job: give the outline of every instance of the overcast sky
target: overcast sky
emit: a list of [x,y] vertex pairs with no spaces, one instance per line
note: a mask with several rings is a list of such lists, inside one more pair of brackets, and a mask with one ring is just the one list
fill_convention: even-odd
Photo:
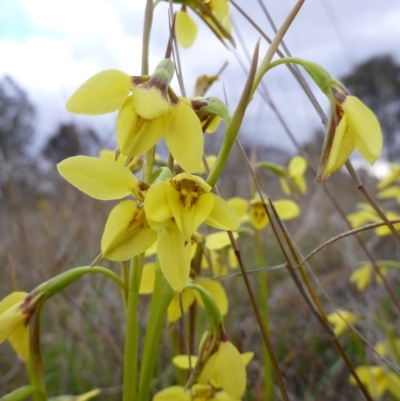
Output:
[[[142,20],[145,0],[0,0],[0,76],[9,75],[26,91],[38,110],[38,136],[43,139],[53,133],[59,122],[74,122],[93,126],[102,132],[103,137],[112,135],[115,116],[97,117],[72,116],[63,109],[68,96],[89,77],[104,69],[116,68],[133,75],[140,75]],[[335,78],[347,73],[356,65],[377,54],[392,54],[399,62],[400,36],[400,2],[396,0],[307,0],[285,38],[286,43],[293,55],[321,63]],[[248,64],[238,36],[234,34],[237,44],[237,51],[228,50],[215,40],[199,20],[200,29],[198,39],[190,50],[180,50],[186,88],[189,96],[199,74],[213,74],[228,60],[229,65],[221,79],[209,94],[224,98],[225,90],[232,111],[236,103],[246,77],[238,65],[236,57]],[[309,138],[319,123],[318,118],[284,67],[280,67],[265,78],[265,83],[297,138]],[[246,124],[246,134],[268,143],[282,143],[282,131],[274,116],[259,98],[255,96]],[[168,37],[167,4],[162,3],[156,7],[151,44],[151,69],[163,58]],[[248,51],[252,51],[259,36],[232,6],[232,20],[243,38]],[[265,0],[264,2],[278,27],[293,6],[294,0]],[[236,0],[270,37],[272,31],[256,0]],[[261,51],[265,53],[267,47],[264,43]]]

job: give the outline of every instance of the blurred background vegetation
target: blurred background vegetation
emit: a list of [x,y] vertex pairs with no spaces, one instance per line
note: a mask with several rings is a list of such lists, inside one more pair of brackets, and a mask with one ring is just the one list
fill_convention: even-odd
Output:
[[[17,288],[28,292],[40,283],[72,267],[90,264],[98,254],[100,241],[106,219],[114,203],[96,201],[81,193],[58,176],[54,165],[65,158],[80,154],[97,155],[102,143],[102,133],[72,124],[62,124],[35,155],[30,149],[35,140],[35,108],[21,88],[8,76],[0,79],[0,299]],[[124,312],[119,291],[102,277],[91,276],[83,279],[47,303],[44,312],[42,340],[46,377],[50,394],[79,394],[94,388],[102,388],[101,400],[115,400],[120,398],[123,352]],[[271,336],[291,400],[343,400],[358,399],[358,390],[348,384],[348,372],[326,335],[314,319],[284,267],[258,273],[268,276],[271,316]],[[326,310],[331,311],[337,306],[364,315],[357,327],[372,344],[381,339],[385,331],[376,321],[385,322],[389,325],[396,321],[391,302],[379,283],[360,293],[349,281],[350,274],[365,258],[355,238],[349,237],[331,245],[313,257],[310,264],[322,290],[329,294],[329,300],[324,299]],[[390,56],[380,56],[365,62],[342,80],[351,92],[361,98],[377,115],[382,125],[385,144],[384,158],[392,162],[399,162],[400,102],[400,68]],[[347,228],[321,186],[314,183],[312,173],[306,172],[308,191],[305,196],[293,195],[302,212],[300,217],[286,224],[303,256],[319,245]],[[230,277],[222,280],[229,296],[230,308],[226,323],[234,344],[242,344],[243,351],[252,350],[256,355],[248,369],[248,378],[255,395],[261,386],[261,339],[241,277]],[[248,199],[251,188],[251,179],[240,151],[235,147],[218,185],[224,197],[240,196]],[[0,349],[0,396],[26,383],[24,364],[18,361],[9,344],[1,344]],[[356,203],[365,201],[346,172],[340,171],[325,183],[346,214],[356,211]],[[176,373],[170,362],[172,348],[170,340],[177,328],[168,325],[160,349],[162,357],[153,381],[156,390],[176,382]],[[245,139],[245,150],[251,160],[273,162],[286,166],[292,155],[284,149],[270,147],[249,142],[252,134],[242,127],[241,137]],[[360,234],[376,259],[399,260],[399,247],[392,236],[378,237],[370,231]],[[274,200],[286,198],[276,177],[266,170],[258,170],[257,174],[263,190]],[[268,267],[284,263],[284,259],[269,228],[263,231],[266,245],[264,251]],[[301,145],[310,158],[309,163],[316,167],[321,151],[324,134],[316,132],[310,142]],[[256,268],[252,235],[242,235],[239,242],[247,270]],[[364,346],[356,335],[348,333],[341,341],[355,365],[361,364],[359,348]],[[216,154],[222,140],[221,133],[206,138],[206,154]],[[374,195],[377,178],[361,170],[359,174],[370,193]],[[141,297],[141,332],[145,332],[149,297]],[[391,270],[387,275],[396,293],[400,294],[399,274]],[[118,272],[119,265],[104,261],[103,265]],[[386,200],[383,207],[397,206]]]

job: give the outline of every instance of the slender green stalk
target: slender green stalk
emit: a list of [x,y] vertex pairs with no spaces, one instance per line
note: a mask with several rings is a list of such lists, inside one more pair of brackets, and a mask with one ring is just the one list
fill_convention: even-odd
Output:
[[47,401],[47,393],[45,385],[42,358],[41,360],[40,339],[40,324],[41,314],[44,303],[45,302],[41,302],[38,306],[35,313],[32,328],[32,332],[30,336],[30,355],[29,360],[27,364],[29,381],[31,385],[41,390],[33,393],[32,396],[33,401]]
[[138,396],[137,401],[148,401],[150,397],[151,384],[158,347],[168,307],[174,294],[173,290],[167,282],[163,278],[163,274],[160,269],[158,261],[157,259],[156,266],[155,281],[152,299],[150,309],[144,346],[141,366],[139,386]]
[[[267,278],[267,274],[260,274],[256,277],[258,278],[259,292],[259,303],[266,330],[270,333],[269,316],[269,312]],[[262,350],[264,373],[264,393],[263,400],[268,401],[272,399],[273,388],[272,379],[272,370],[271,359],[264,343]],[[266,261],[263,250],[262,237],[262,231],[256,229],[255,238],[255,243],[257,259],[257,267],[260,268],[266,266]]]
[[142,75],[149,75],[149,50],[150,38],[153,16],[153,0],[147,0],[146,4],[144,20],[143,34],[142,49],[142,66],[141,71]]
[[143,254],[139,256],[136,256],[132,259],[129,274],[128,299],[128,304],[126,312],[126,324],[125,347],[124,357],[123,380],[123,401],[135,401],[137,393],[138,347],[138,317],[137,313],[138,309],[139,289],[143,266],[144,256]]

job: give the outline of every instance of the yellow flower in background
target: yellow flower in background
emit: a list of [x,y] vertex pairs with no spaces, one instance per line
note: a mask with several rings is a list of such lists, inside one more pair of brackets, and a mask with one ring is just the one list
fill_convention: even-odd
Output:
[[381,128],[377,119],[373,112],[356,97],[349,95],[347,91],[342,87],[333,87],[331,90],[331,113],[326,137],[316,180],[323,183],[329,176],[343,166],[349,158],[351,153],[356,149],[372,166],[381,154],[383,144]]
[[378,189],[383,189],[398,181],[400,176],[400,165],[398,164],[392,163],[390,164],[391,168],[391,171],[386,177],[379,181],[376,187]]
[[280,177],[280,181],[282,189],[286,195],[290,195],[292,193],[290,184],[302,195],[306,194],[307,188],[306,179],[305,181],[304,175],[307,169],[307,160],[302,156],[295,156],[290,160],[285,173],[285,177]]
[[[250,204],[249,219],[253,227],[257,230],[261,230],[266,227],[269,223],[269,219],[261,199],[258,197],[253,199],[249,202]],[[281,220],[289,220],[299,216],[300,214],[300,210],[297,204],[290,200],[279,200],[273,202],[275,208]]]
[[107,70],[97,74],[85,82],[69,99],[66,107],[71,113],[94,115],[104,114],[120,109],[117,120],[117,141],[120,152],[127,157],[134,157],[145,153],[159,141],[164,134],[166,144],[175,159],[186,171],[196,172],[202,160],[204,140],[200,122],[192,108],[190,102],[183,98],[179,98],[174,94],[169,86],[174,73],[174,65],[171,60],[166,59],[160,62],[152,76],[148,77],[132,77],[118,70]]
[[202,178],[186,173],[182,173],[169,180],[158,182],[151,186],[147,193],[144,203],[144,207],[149,224],[152,229],[159,232],[158,243],[158,253],[161,269],[168,282],[175,291],[181,291],[187,283],[189,277],[191,248],[190,243],[191,237],[203,221],[213,227],[224,230],[234,230],[238,228],[239,224],[237,217],[226,202],[211,192],[211,188]]
[[[372,207],[371,205],[363,203],[356,205],[362,210],[347,215],[347,218],[353,228],[357,228],[370,223],[378,223],[383,221],[380,217]],[[375,234],[382,237],[392,234],[391,230],[385,225],[383,225],[374,229]],[[390,220],[392,220],[400,218],[398,214],[388,211],[390,212],[385,212],[386,217]],[[394,224],[394,227],[400,230],[400,223],[396,223],[398,224]]]
[[336,337],[338,337],[345,333],[349,328],[348,324],[346,323],[347,321],[350,325],[356,322],[357,318],[354,314],[346,310],[338,310],[327,315],[329,321],[333,327],[333,330]]
[[[364,262],[361,267],[353,271],[349,279],[351,283],[354,283],[359,291],[364,291],[368,286],[371,282],[373,276],[375,276],[377,282],[379,283],[382,281],[380,277],[375,274],[375,270],[370,262]],[[384,275],[387,273],[387,269],[384,267],[378,266],[382,274]]]
[[[207,164],[209,169],[211,170],[213,167],[215,163],[217,158],[216,155],[210,155],[206,157]],[[204,162],[202,160],[201,165],[197,173],[200,174],[206,174],[207,172]]]
[[30,315],[25,312],[22,307],[26,298],[29,294],[25,292],[14,292],[4,298],[0,303],[0,344],[8,339],[15,352],[24,362],[28,361],[30,352],[29,349],[29,319]]
[[[77,188],[93,198],[101,200],[111,200],[120,199],[129,195],[134,196],[141,203],[144,198],[144,192],[148,186],[137,179],[128,168],[117,162],[111,160],[86,156],[76,156],[64,160],[57,165],[60,175]],[[143,207],[133,200],[123,200],[111,212],[107,220],[101,242],[101,253],[105,258],[115,261],[124,261],[143,252],[151,246],[157,239],[157,233],[149,227]]]
[[380,199],[395,199],[398,204],[400,204],[400,186],[390,186],[377,193],[377,198]]
[[377,342],[374,347],[375,350],[381,355],[387,357],[394,357],[392,358],[394,361],[398,361],[400,357],[400,339],[388,339],[390,340]]
[[176,13],[175,28],[176,37],[178,44],[184,48],[190,48],[193,44],[197,36],[198,32],[198,28],[196,23],[187,12],[186,6],[182,6],[182,8]]
[[[388,391],[396,398],[400,398],[400,378],[398,374],[386,368],[374,365],[369,366],[367,365],[362,365],[355,368],[355,370],[361,381],[365,386],[369,394],[375,399],[380,399]],[[350,376],[349,381],[351,385],[358,386],[353,376]]]
[[[221,40],[225,38],[229,40],[234,44],[231,34],[232,30],[232,26],[230,18],[230,9],[228,0],[201,0],[190,3],[190,7],[199,17],[203,19],[212,30]],[[196,23],[187,12],[186,6],[182,6],[181,10],[176,13],[175,30],[177,42],[184,48],[188,48],[192,46],[197,36],[198,28]]]

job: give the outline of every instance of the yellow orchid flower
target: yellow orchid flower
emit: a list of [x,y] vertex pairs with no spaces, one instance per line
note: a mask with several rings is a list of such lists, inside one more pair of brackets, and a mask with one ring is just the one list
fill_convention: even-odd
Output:
[[175,160],[187,171],[196,172],[201,162],[204,142],[201,124],[187,99],[177,97],[169,86],[174,73],[174,65],[170,59],[162,60],[151,77],[132,77],[118,70],[106,70],[95,75],[85,82],[69,99],[66,107],[71,113],[94,115],[104,114],[120,109],[117,120],[117,141],[120,152],[127,157],[134,157],[145,153],[159,141],[163,134],[166,143]]
[[343,166],[349,158],[355,148],[372,166],[381,154],[383,144],[381,128],[377,119],[373,112],[356,97],[350,95],[340,83],[336,83],[331,89],[330,101],[331,99],[331,111],[327,134],[316,179],[318,182],[323,182],[333,173]]
[[29,349],[29,321],[30,315],[22,308],[25,300],[29,294],[25,292],[14,292],[4,298],[0,303],[0,343],[1,345],[7,338],[17,354],[24,362],[28,361],[30,352]]
[[158,253],[161,269],[166,279],[175,291],[181,291],[184,287],[188,280],[190,268],[190,256],[191,252],[190,241],[192,235],[203,222],[213,227],[224,230],[237,230],[239,223],[237,217],[225,201],[210,192],[211,188],[202,178],[186,173],[182,173],[169,180],[158,182],[149,188],[144,203],[144,207],[149,224],[152,229],[159,232],[158,241]]
[[246,386],[246,371],[244,362],[242,356],[233,344],[228,341],[221,341],[217,344],[217,348],[211,355],[204,365],[197,379],[200,384],[206,384],[211,381],[216,388],[221,388],[231,397],[239,399],[243,396]]
[[336,337],[338,337],[345,333],[349,328],[348,324],[346,323],[347,321],[350,325],[356,322],[357,318],[354,314],[346,310],[339,310],[328,314],[327,318],[333,327],[333,330]]
[[[357,286],[358,291],[363,291],[367,288],[371,281],[373,276],[375,276],[377,283],[382,281],[380,277],[375,275],[374,267],[369,262],[365,262],[358,269],[354,270],[350,277],[349,281]],[[387,272],[387,268],[379,266],[381,272],[384,276]]]
[[[365,386],[369,394],[375,399],[380,399],[388,391],[396,398],[400,398],[400,378],[398,374],[386,368],[385,369],[380,366],[372,365],[370,366],[366,365],[362,365],[355,368],[355,370],[361,381]],[[351,385],[358,386],[353,376],[350,376],[349,381]]]
[[[101,200],[110,200],[119,199],[131,195],[137,198],[140,203],[144,200],[144,192],[148,186],[137,179],[128,168],[117,162],[111,160],[86,156],[76,156],[64,160],[57,165],[60,175],[80,190],[93,198]],[[151,229],[147,221],[144,208],[134,200],[123,200],[111,212],[107,220],[101,242],[101,253],[105,258],[115,261],[124,261],[143,252],[151,246],[157,239],[157,233]]]
[[[250,201],[250,205],[249,218],[251,225],[257,230],[261,230],[266,227],[269,223],[269,219],[264,207],[262,200],[258,196]],[[275,208],[281,220],[289,220],[294,218],[300,215],[300,210],[297,204],[290,200],[279,200],[273,202]]]

